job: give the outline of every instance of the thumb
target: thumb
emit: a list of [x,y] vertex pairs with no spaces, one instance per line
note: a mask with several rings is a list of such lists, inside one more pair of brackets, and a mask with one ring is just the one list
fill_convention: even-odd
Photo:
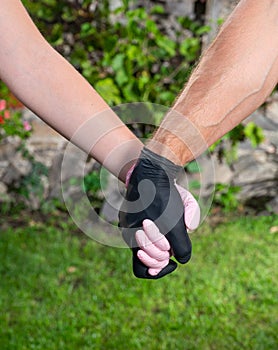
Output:
[[200,208],[198,203],[192,194],[188,191],[179,185],[175,183],[175,185],[181,197],[184,207],[184,219],[186,227],[190,230],[194,230],[199,226],[201,213],[200,212]]

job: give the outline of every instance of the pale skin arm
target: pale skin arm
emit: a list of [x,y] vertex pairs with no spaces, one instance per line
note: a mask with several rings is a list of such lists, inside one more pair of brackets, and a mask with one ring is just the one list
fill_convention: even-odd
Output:
[[173,106],[172,110],[164,119],[160,127],[148,145],[151,150],[169,159],[178,164],[183,165],[199,155],[209,146],[237,125],[261,105],[273,90],[278,80],[278,1],[272,0],[259,1],[255,0],[242,0],[235,9],[225,23],[215,40],[204,54],[189,81]]
[[143,145],[129,130],[98,94],[82,76],[60,55],[47,43],[30,18],[20,0],[0,0],[0,77],[10,88],[13,93],[28,107],[49,125],[70,140],[80,126],[87,121],[92,120],[79,134],[74,141],[78,146],[89,153],[115,175],[124,181],[131,162],[137,159]]

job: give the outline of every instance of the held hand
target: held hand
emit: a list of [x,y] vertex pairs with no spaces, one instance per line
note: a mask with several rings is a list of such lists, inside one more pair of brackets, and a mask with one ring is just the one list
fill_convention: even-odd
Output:
[[[156,276],[162,269],[168,265],[171,254],[171,248],[169,243],[165,236],[159,232],[159,230],[155,224],[150,220],[143,220],[143,230],[138,230],[136,233],[136,240],[141,250],[137,251],[137,256],[143,264],[149,268],[148,273],[153,276]],[[182,199],[184,207],[184,221],[188,230],[193,231],[198,227],[200,220],[200,209],[198,204],[192,194],[182,187],[176,184],[176,187]]]
[[[153,221],[161,233],[166,236],[172,250],[174,257],[181,263],[187,263],[191,256],[191,243],[184,222],[184,204],[175,183],[178,173],[183,168],[176,165],[167,159],[156,154],[149,150],[144,148],[130,178],[125,199],[119,214],[120,224],[123,230],[123,237],[126,242],[133,252],[133,271],[135,275],[140,278],[157,279],[173,271],[177,265],[174,261],[170,260],[168,264],[157,275],[153,276],[148,273],[148,267],[143,264],[139,259],[137,255],[139,248],[136,239],[136,232],[142,228],[142,224],[145,219]],[[166,257],[165,252],[161,259]]]

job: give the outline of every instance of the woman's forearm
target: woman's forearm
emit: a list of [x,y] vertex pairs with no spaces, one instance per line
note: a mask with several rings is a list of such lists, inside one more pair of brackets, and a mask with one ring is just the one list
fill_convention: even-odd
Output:
[[242,0],[225,23],[216,39],[202,57],[199,64],[193,73],[188,83],[175,103],[172,109],[165,118],[153,139],[149,144],[150,149],[180,164],[184,164],[196,157],[209,146],[242,121],[263,103],[278,82],[278,1],[270,1]]
[[29,108],[47,123],[64,136],[70,140],[75,133],[74,141],[77,145],[92,155],[95,159],[104,164],[113,173],[123,180],[128,169],[128,161],[136,159],[143,145],[129,130],[98,94],[80,74],[60,55],[47,43],[34,24],[19,0],[1,0],[0,23],[0,77],[10,88],[15,95]]

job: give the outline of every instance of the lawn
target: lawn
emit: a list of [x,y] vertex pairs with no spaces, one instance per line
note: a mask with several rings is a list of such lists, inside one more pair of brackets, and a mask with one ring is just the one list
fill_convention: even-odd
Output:
[[18,227],[5,224],[3,218],[0,234],[0,350],[17,350],[32,349],[55,350],[96,349],[107,350],[112,349],[181,350],[232,349],[273,350],[278,348],[277,307],[277,233],[272,233],[271,227],[278,226],[278,217],[237,217],[213,228],[204,223],[195,234],[191,235],[194,249],[193,256],[189,264],[180,267],[172,274],[160,280],[154,281],[135,279],[131,273],[131,255],[128,249],[113,248],[100,245],[81,234],[69,220],[62,220],[59,226],[52,221],[44,223],[32,220]]

